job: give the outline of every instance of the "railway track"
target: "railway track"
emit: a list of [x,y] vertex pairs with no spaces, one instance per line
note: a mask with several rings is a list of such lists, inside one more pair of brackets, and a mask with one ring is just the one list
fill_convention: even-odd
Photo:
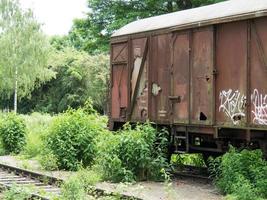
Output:
[[21,186],[25,188],[28,188],[32,199],[49,200],[53,197],[59,197],[61,193],[61,190],[59,186],[63,181],[63,180],[30,171],[7,165],[3,164],[0,163],[0,186],[2,190],[9,189],[13,186]]
[[[4,164],[0,163],[0,190],[4,190],[9,189],[14,185],[18,186],[22,186],[26,188],[30,188],[30,193],[31,199],[46,200],[50,200],[61,196],[61,191],[60,186],[63,182],[63,179],[61,179],[49,176],[31,171],[19,168]],[[142,199],[131,196],[106,191],[100,188],[97,188],[92,186],[90,190],[90,194],[88,194],[88,199],[90,196],[96,198],[106,196],[114,196],[119,197],[123,200],[142,200]]]
[[189,178],[194,180],[198,180],[202,181],[207,182],[207,183],[212,181],[210,177],[208,172],[208,168],[204,167],[199,167],[187,165],[183,165],[183,166],[176,167],[173,172],[174,177],[177,178]]

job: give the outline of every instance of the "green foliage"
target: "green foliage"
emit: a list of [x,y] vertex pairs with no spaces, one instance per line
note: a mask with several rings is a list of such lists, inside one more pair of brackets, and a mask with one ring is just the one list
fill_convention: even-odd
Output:
[[85,200],[86,198],[86,193],[82,183],[77,177],[71,177],[71,178],[64,182],[64,183],[61,188],[62,195],[62,199],[67,200]]
[[246,150],[239,152],[232,148],[231,148],[229,152],[224,155],[211,161],[211,165],[209,166],[211,173],[215,179],[217,185],[223,192],[227,194],[231,194],[232,198],[238,200],[258,200],[267,198],[267,162],[263,158],[262,152],[260,150],[256,150],[252,151]]
[[4,191],[3,195],[3,199],[6,200],[21,200],[30,199],[31,195],[30,190],[29,188],[21,187],[16,185],[12,185],[10,189]]
[[104,120],[96,114],[88,114],[86,110],[79,108],[81,109],[75,110],[70,109],[64,113],[57,116],[53,121],[48,134],[45,138],[46,144],[47,149],[51,150],[52,154],[56,156],[58,163],[59,169],[64,169],[77,170],[79,165],[84,165],[86,166],[91,165],[96,153],[96,144],[95,137],[99,134],[104,131],[106,124],[104,124],[106,120]]
[[20,152],[23,148],[25,144],[26,136],[26,126],[24,120],[19,116],[13,113],[10,113],[5,115],[3,119],[1,120],[0,129],[0,134],[2,142],[2,144],[6,153],[14,153],[16,154]]
[[115,182],[124,181],[129,182],[134,180],[153,179],[158,179],[162,178],[161,169],[168,167],[167,161],[165,155],[167,148],[166,132],[163,130],[158,132],[149,124],[147,123],[143,125],[138,125],[134,128],[131,128],[130,125],[126,125],[123,130],[114,135],[110,133],[102,134],[99,140],[98,146],[99,152],[97,163],[103,173],[104,179],[111,180]]
[[41,152],[41,153],[39,157],[38,156],[38,160],[42,168],[45,170],[53,171],[58,169],[58,160],[56,156],[50,151],[46,149],[42,149],[45,151]]
[[81,168],[64,183],[62,189],[63,199],[66,200],[70,199],[71,200],[75,199],[80,200],[85,199],[85,195],[88,193],[92,192],[92,186],[94,185],[101,180],[101,176],[99,173],[99,172],[93,170]]
[[0,37],[0,86],[1,98],[5,100],[7,97],[11,97],[14,93],[15,86],[14,81],[15,79],[18,84],[18,98],[29,96],[32,90],[44,82],[51,79],[54,75],[53,71],[47,68],[47,61],[49,54],[49,45],[48,41],[41,31],[40,26],[35,19],[30,9],[26,11],[21,8],[19,2],[15,0],[0,0],[0,28],[1,32]]
[[94,107],[100,112],[104,112],[107,100],[107,93],[109,70],[109,57],[103,54],[92,56],[89,55],[85,52],[80,52],[72,48],[65,48],[59,51],[55,51],[50,58],[50,65],[52,70],[56,72],[56,78],[45,84],[40,88],[35,90],[31,100],[24,99],[20,106],[25,108],[24,112],[28,112],[32,110],[43,112],[56,113],[65,111],[69,107],[76,109],[84,104],[89,97],[94,101]]
[[133,21],[140,19],[186,9],[219,2],[225,0],[155,0],[139,0],[129,1],[123,0],[119,1],[109,0],[91,0],[87,2],[90,9],[86,19],[81,19],[75,20],[72,29],[69,34],[69,44],[80,50],[83,50],[92,53],[107,52],[109,48],[108,46],[110,37],[113,32],[123,26]]
[[190,165],[200,167],[204,167],[205,165],[205,163],[201,154],[173,154],[171,160],[172,164],[179,166],[186,165]]
[[26,144],[23,150],[22,154],[28,158],[32,158],[37,156],[41,154],[44,148],[43,145],[42,137],[46,134],[47,130],[52,120],[52,117],[48,114],[33,113],[30,115],[21,115],[21,116],[24,120],[26,124],[27,129]]

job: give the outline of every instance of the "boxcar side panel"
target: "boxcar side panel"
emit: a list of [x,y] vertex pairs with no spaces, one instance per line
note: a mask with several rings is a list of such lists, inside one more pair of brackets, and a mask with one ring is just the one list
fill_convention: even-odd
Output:
[[191,123],[196,124],[212,124],[212,112],[213,84],[213,75],[214,59],[213,55],[214,49],[214,35],[212,27],[203,28],[194,30],[192,40],[192,54],[191,81]]
[[170,103],[171,107],[172,117],[174,123],[189,123],[189,84],[190,86],[189,79],[189,47],[189,32],[185,32],[183,33],[174,33],[172,37],[172,62],[171,85],[171,96],[169,96]]
[[263,18],[252,20],[251,27],[251,62],[250,67],[251,99],[250,108],[251,106],[250,117],[250,122],[252,126],[265,126],[266,128],[267,122],[267,17]]
[[170,44],[171,34],[163,34],[165,35],[152,36],[152,52],[151,61],[152,65],[150,68],[151,77],[152,99],[151,112],[152,116],[152,120],[156,121],[160,123],[165,123],[169,122],[169,101],[168,97],[170,93]]
[[218,125],[227,126],[244,126],[246,122],[247,78],[247,38],[248,34],[247,29],[247,21],[236,22],[217,25],[216,60],[217,73],[216,80],[216,120]]

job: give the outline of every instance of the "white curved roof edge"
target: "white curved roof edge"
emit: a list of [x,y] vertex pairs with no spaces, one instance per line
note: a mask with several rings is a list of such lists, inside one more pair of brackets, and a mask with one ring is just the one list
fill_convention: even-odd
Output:
[[228,18],[232,16],[237,16],[246,14],[251,13],[259,14],[267,11],[267,0],[228,0],[228,1],[201,7],[180,11],[162,15],[148,18],[135,21],[126,25],[115,32],[111,37],[115,37],[137,33],[145,32],[162,29],[174,27],[187,25],[188,24],[199,23],[207,21],[223,19],[224,18]]

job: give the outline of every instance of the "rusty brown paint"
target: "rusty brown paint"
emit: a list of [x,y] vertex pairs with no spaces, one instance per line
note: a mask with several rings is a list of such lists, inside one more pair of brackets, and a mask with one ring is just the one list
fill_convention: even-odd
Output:
[[213,60],[213,46],[214,48],[213,41],[213,30],[211,26],[210,28],[200,29],[193,32],[192,49],[192,57],[191,80],[191,119],[192,123],[197,124],[211,124],[212,120],[211,121],[212,113],[212,107],[210,106],[212,102],[213,88]]
[[[250,63],[251,68],[250,72],[251,92],[251,106],[250,115],[251,113],[250,122],[250,126],[266,126],[267,124],[267,71],[266,64],[264,61],[267,56],[267,18],[263,18],[261,19],[255,19],[252,24],[251,31],[251,65]],[[258,47],[261,45],[262,49]]]
[[119,43],[121,44],[112,45],[112,59],[111,78],[112,76],[111,82],[112,80],[111,87],[111,97],[112,101],[111,106],[111,114],[112,118],[117,119],[125,119],[126,117],[128,105],[128,67],[127,63],[128,59],[128,47],[127,43]]
[[[267,55],[267,16],[250,20],[227,23],[190,30],[177,31],[161,34],[148,34],[140,38],[140,34],[123,42],[125,38],[118,43],[111,43],[112,72],[111,93],[111,117],[115,120],[125,121],[125,110],[130,111],[130,104],[133,104],[131,121],[143,121],[147,119],[162,124],[171,124],[197,126],[207,126],[244,128],[248,126],[256,128],[264,128],[267,124],[255,120],[255,113],[259,107],[263,114],[267,113],[267,106],[265,106],[265,96],[267,101],[266,61]],[[139,57],[144,62],[143,70],[134,73],[135,60]],[[145,46],[148,41],[147,55],[143,60]],[[233,109],[226,113],[226,107],[231,105]],[[132,102],[135,90],[137,94],[136,100]],[[135,79],[131,78],[136,75]],[[140,74],[140,79],[137,78]]]
[[189,33],[187,32],[185,33],[176,33],[173,35],[172,48],[172,57],[173,64],[172,62],[171,85],[171,96],[176,97],[172,99],[169,97],[170,104],[171,104],[173,123],[187,123],[189,122],[188,118],[189,114],[189,71]]
[[160,89],[158,95],[152,95],[152,109],[151,107],[152,116],[155,120],[163,123],[164,122],[169,122],[169,101],[168,97],[170,93],[170,46],[171,34],[166,34],[164,35],[154,36],[152,40],[153,45],[152,43],[153,48],[152,49],[152,65],[151,67],[152,79],[150,83],[151,84],[157,85]]
[[132,105],[130,111],[132,121],[133,120],[138,120],[142,121],[147,119],[148,111],[148,64],[147,60],[148,56],[148,42],[147,38],[142,38],[140,39],[136,39],[132,41],[132,55],[133,60],[131,78],[131,88],[132,86],[131,95],[131,100]]
[[218,25],[217,30],[216,69],[217,67],[216,88],[216,117],[217,125],[232,126],[243,126],[245,122],[246,104],[246,80],[247,58],[247,21],[242,21],[240,22],[236,22]]

